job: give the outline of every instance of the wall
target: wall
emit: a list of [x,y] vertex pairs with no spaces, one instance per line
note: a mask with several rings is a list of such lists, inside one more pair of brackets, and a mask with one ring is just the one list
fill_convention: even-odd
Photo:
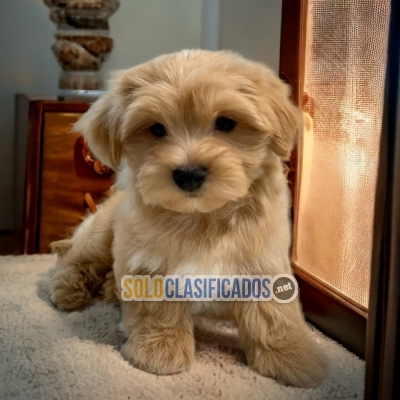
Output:
[[[103,71],[126,68],[145,61],[162,53],[177,51],[184,48],[197,48],[202,46],[211,49],[221,48],[235,50],[250,58],[266,62],[274,68],[278,68],[279,56],[280,14],[281,0],[120,0],[121,5],[118,11],[110,19],[111,36],[115,39],[115,46],[110,58],[104,66]],[[14,133],[14,93],[43,94],[54,94],[57,87],[59,68],[50,50],[55,27],[48,17],[49,10],[41,0],[0,0],[0,172],[0,230],[13,229]]]
[[106,71],[130,67],[136,64],[144,62],[163,53],[167,53],[189,48],[200,48],[201,32],[201,0],[122,0],[120,8],[110,20],[110,29],[115,42],[115,46],[105,68]]
[[51,92],[57,83],[58,68],[49,49],[51,45],[54,28],[47,16],[48,12],[41,0],[1,0],[0,5],[0,124],[0,229],[9,229],[13,227],[13,176],[14,170],[13,166],[14,160],[13,154],[14,140],[14,94],[21,91],[42,93]]
[[279,64],[280,33],[282,0],[220,0],[220,25],[219,42],[220,48],[234,50],[249,58],[266,63],[277,72]]

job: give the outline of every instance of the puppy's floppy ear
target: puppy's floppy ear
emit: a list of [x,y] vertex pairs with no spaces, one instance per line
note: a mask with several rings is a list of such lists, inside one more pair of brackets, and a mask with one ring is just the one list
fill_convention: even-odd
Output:
[[263,95],[263,100],[265,103],[261,106],[263,116],[272,131],[272,135],[270,144],[273,151],[284,160],[288,160],[291,152],[296,143],[298,134],[303,130],[303,120],[302,111],[293,102],[290,98],[290,86],[279,79],[271,71],[267,71],[264,76]]
[[271,146],[274,152],[283,159],[287,161],[290,157],[290,154],[296,144],[298,136],[303,128],[303,119],[302,112],[292,101],[289,97],[289,91],[285,89],[285,93],[280,97],[274,98],[272,102],[272,107],[277,117],[277,125],[271,141]]
[[100,97],[80,119],[75,124],[73,128],[74,131],[82,134],[88,142],[89,147],[96,157],[104,164],[115,170],[117,170],[121,160],[121,153],[122,149],[121,140],[121,121],[123,113],[126,107],[126,95],[120,90],[123,71],[115,74],[111,82],[108,91]]

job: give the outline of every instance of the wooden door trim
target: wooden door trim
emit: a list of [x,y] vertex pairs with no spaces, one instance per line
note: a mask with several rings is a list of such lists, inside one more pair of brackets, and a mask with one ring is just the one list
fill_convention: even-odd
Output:
[[[307,18],[308,0],[282,0],[282,7],[281,37],[280,50],[280,57],[279,74],[280,78],[288,83],[292,86],[292,100],[300,107],[302,107],[303,99],[305,68],[306,30]],[[296,169],[298,158],[297,148],[295,148],[291,155],[288,176],[292,199],[296,199]]]
[[312,285],[320,291],[331,300],[344,307],[351,309],[352,311],[367,320],[368,314],[368,308],[363,306],[331,285],[322,280],[317,277],[312,275],[294,263],[292,261],[292,265],[295,275],[305,281]]
[[400,382],[398,378],[400,369],[400,232],[400,87],[398,83],[400,78],[400,0],[392,0],[389,34],[388,55],[386,74],[385,97],[376,195],[370,296],[369,315],[367,330],[365,399],[400,399]]
[[26,177],[24,197],[24,215],[23,219],[24,223],[23,232],[23,250],[24,254],[31,254],[35,253],[37,233],[38,215],[38,206],[40,187],[41,154],[42,144],[42,138],[43,102],[39,101],[32,101],[29,105],[29,126],[26,171]]
[[308,0],[282,0],[282,7],[281,37],[280,50],[280,58],[279,73],[281,78],[289,83],[292,87],[292,99],[301,107],[304,86],[305,64],[306,32]]
[[332,297],[331,293],[320,289],[302,278],[302,276],[296,274],[296,278],[299,285],[299,290],[303,311],[307,319],[323,333],[342,344],[346,348],[360,357],[365,358],[365,336],[367,319],[358,312],[351,308],[345,307],[338,298]]

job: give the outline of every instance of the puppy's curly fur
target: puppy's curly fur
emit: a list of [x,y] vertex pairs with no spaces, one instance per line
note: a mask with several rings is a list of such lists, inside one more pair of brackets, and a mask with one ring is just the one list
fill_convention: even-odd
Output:
[[[51,280],[51,298],[59,308],[67,310],[80,309],[97,297],[110,300],[119,295],[121,278],[127,274],[220,274],[275,275],[279,273],[291,273],[289,254],[291,235],[289,215],[290,199],[283,163],[289,156],[297,133],[302,127],[302,113],[289,99],[289,89],[267,66],[249,61],[231,52],[210,52],[193,50],[163,56],[144,64],[116,74],[109,89],[75,125],[75,130],[83,134],[97,157],[107,165],[119,171],[116,192],[96,213],[84,221],[71,239],[53,244],[61,265]],[[199,313],[222,317],[234,317],[238,323],[241,340],[249,365],[261,374],[291,385],[309,387],[320,383],[327,371],[326,359],[308,335],[298,300],[287,304],[268,302],[122,302],[124,327],[129,337],[121,352],[134,365],[156,374],[169,374],[188,370],[194,357],[194,346],[192,314]],[[202,186],[189,192],[181,189],[172,177],[174,169],[201,166],[208,174]],[[236,121],[236,125],[227,132],[215,125],[220,116]],[[151,128],[155,124],[162,124],[165,135],[155,135]]]

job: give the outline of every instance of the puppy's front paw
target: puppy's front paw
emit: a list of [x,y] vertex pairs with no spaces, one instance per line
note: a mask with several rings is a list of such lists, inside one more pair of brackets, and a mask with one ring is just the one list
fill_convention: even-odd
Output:
[[325,356],[314,343],[306,339],[306,342],[278,349],[267,349],[259,347],[252,348],[248,355],[248,361],[250,366],[263,376],[272,377],[281,383],[293,386],[308,388],[318,386],[328,374],[328,364]]
[[72,247],[73,241],[70,239],[65,239],[63,240],[55,241],[50,243],[49,247],[50,247],[52,253],[56,253],[57,254],[61,257],[65,255]]
[[165,334],[159,332],[143,334],[130,335],[127,342],[122,346],[121,351],[122,355],[135,366],[148,372],[160,375],[166,375],[178,373],[188,370],[193,360],[195,347],[193,335],[189,332],[176,331]]
[[81,274],[73,268],[60,268],[55,271],[50,281],[50,298],[53,304],[58,308],[65,311],[73,311],[80,310],[92,301],[90,293],[85,286],[84,280]]

